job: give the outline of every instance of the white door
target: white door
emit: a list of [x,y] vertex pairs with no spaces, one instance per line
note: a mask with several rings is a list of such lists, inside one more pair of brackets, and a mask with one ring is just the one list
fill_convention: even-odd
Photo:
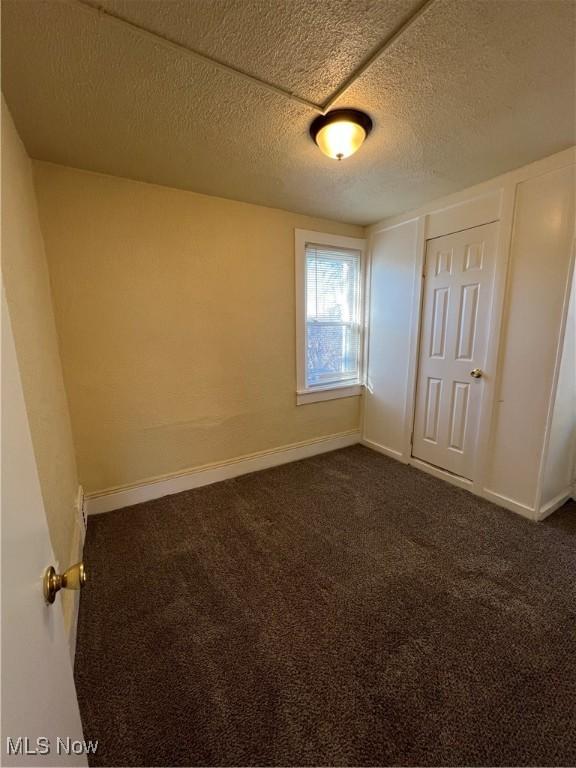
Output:
[[427,241],[424,290],[412,456],[467,479],[474,479],[474,462],[482,393],[490,377],[485,370],[488,330],[491,305],[498,224],[493,223]]
[[2,627],[2,733],[1,764],[5,766],[65,765],[82,766],[87,764],[85,755],[73,753],[82,749],[75,744],[83,739],[70,658],[59,598],[50,607],[43,601],[42,578],[45,568],[54,563],[43,505],[5,295],[2,289]]

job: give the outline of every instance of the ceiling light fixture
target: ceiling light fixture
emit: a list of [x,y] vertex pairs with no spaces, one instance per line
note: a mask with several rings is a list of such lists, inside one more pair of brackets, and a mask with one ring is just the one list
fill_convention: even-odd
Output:
[[360,147],[373,128],[372,120],[366,113],[353,109],[338,109],[316,117],[310,126],[310,135],[322,152],[330,158],[341,160],[354,154]]

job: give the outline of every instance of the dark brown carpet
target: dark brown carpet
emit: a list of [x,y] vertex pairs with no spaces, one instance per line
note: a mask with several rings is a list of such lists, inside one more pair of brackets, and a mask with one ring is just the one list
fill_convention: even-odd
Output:
[[568,504],[546,523],[537,525],[433,478],[359,446],[91,518],[84,555],[90,579],[82,596],[75,673],[86,737],[100,740],[93,766],[231,765],[576,765],[576,561],[576,503]]

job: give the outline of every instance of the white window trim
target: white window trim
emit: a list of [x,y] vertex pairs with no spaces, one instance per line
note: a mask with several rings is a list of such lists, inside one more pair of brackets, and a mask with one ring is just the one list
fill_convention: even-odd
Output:
[[[364,383],[364,338],[365,330],[364,297],[365,289],[366,239],[335,235],[313,231],[295,229],[295,274],[296,296],[296,344],[297,384],[296,395],[297,405],[361,395]],[[320,245],[360,251],[360,315],[362,322],[360,345],[360,380],[344,384],[319,385],[314,387],[306,387],[306,324],[305,319],[306,307],[305,284],[305,246],[310,243]]]

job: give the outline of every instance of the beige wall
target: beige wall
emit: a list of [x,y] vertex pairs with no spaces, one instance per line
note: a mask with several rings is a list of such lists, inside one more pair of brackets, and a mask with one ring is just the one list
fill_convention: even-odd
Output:
[[69,399],[80,477],[88,492],[100,491],[238,456],[359,428],[359,397],[296,407],[294,259],[294,227],[358,236],[363,229],[267,208],[70,169],[46,163],[35,163],[35,179],[51,277],[64,373]]
[[45,253],[39,223],[30,161],[19,138],[4,101],[2,107],[2,270],[35,454],[52,545],[60,566],[67,567],[71,556],[75,530],[75,516],[74,507],[78,485],[70,422],[61,368]]

